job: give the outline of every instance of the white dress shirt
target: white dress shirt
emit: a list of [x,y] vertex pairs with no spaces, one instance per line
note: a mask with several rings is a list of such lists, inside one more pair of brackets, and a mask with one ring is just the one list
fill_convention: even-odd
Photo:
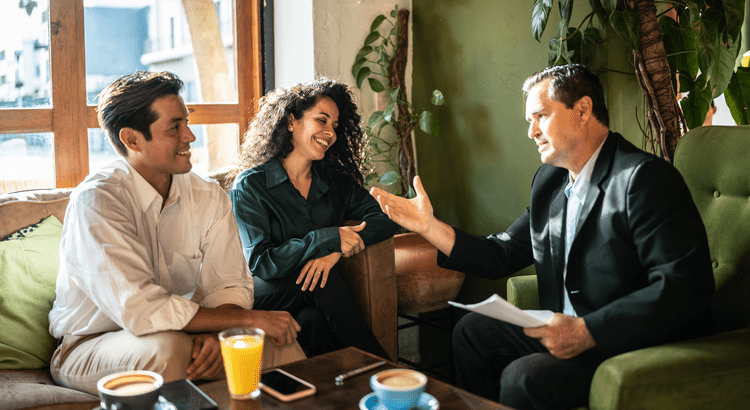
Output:
[[[603,146],[604,142],[602,142],[598,149],[595,151],[582,169],[575,181],[570,173],[569,180],[564,192],[568,199],[567,204],[566,217],[565,248],[565,262],[563,274],[563,313],[572,316],[578,316],[570,300],[569,293],[566,283],[567,275],[568,255],[571,245],[574,240],[581,209],[586,199],[590,181],[596,161]],[[578,292],[578,290],[574,290],[570,292]]]
[[236,223],[229,198],[216,182],[205,180],[193,173],[174,175],[166,203],[162,209],[163,199],[151,185],[122,158],[89,176],[73,191],[65,214],[60,251],[60,268],[56,283],[56,299],[49,314],[50,332],[56,339],[66,335],[84,335],[125,329],[138,336],[166,330],[182,330],[192,319],[200,306],[190,300],[197,288],[206,296],[200,304],[208,308],[231,303],[251,310],[253,302],[253,281],[243,255]]

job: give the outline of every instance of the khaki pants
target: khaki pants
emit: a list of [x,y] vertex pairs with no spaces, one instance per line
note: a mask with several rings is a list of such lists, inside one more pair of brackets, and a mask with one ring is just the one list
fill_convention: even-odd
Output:
[[[112,373],[129,370],[148,370],[161,374],[165,382],[186,379],[186,370],[191,361],[192,339],[190,335],[177,331],[168,331],[142,336],[136,336],[125,330],[82,336],[65,336],[53,355],[50,367],[53,379],[59,385],[98,395],[96,384],[100,378]],[[304,359],[305,355],[297,343],[279,348],[269,341],[264,345],[263,368],[272,367]]]

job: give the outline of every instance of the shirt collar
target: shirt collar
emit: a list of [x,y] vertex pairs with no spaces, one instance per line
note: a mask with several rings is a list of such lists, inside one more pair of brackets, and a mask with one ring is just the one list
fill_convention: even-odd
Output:
[[272,188],[289,179],[288,175],[282,164],[280,160],[274,157],[265,164],[265,169],[267,188]]
[[[162,199],[160,195],[153,186],[124,159],[117,160],[124,171],[133,176],[134,194],[142,212],[146,212],[155,202],[159,202],[159,210],[161,210]],[[166,205],[170,205],[176,202],[180,197],[180,190],[178,182],[180,175],[172,175],[172,181],[166,202]]]
[[572,176],[569,172],[568,184],[565,189],[566,196],[570,197],[571,191],[578,198],[583,201],[593,172],[596,161],[606,140],[606,137],[605,139],[589,159],[579,174],[577,179],[574,182]]

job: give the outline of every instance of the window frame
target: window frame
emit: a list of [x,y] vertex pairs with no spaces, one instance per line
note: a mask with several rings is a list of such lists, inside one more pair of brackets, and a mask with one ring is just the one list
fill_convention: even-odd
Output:
[[[99,128],[95,105],[87,105],[86,94],[85,48],[84,33],[84,0],[51,0],[49,7],[50,37],[50,71],[52,91],[52,108],[22,108],[0,109],[0,134],[53,132],[54,138],[54,161],[56,188],[75,187],[89,174],[88,128]],[[235,16],[235,54],[238,103],[187,103],[191,124],[214,124],[235,123],[239,124],[239,137],[243,136],[256,108],[252,103],[262,97],[262,71],[260,0],[234,0]]]

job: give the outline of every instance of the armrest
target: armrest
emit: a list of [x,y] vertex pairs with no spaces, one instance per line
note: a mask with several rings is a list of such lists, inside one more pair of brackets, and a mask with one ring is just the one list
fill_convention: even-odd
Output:
[[540,309],[537,280],[536,275],[525,275],[523,276],[517,276],[509,278],[507,282],[507,298],[508,302],[522,309],[535,310]]
[[598,367],[593,379],[589,403],[590,410],[616,409],[744,408],[750,401],[750,345],[750,328],[721,333],[713,336],[638,350],[622,354],[608,359]]
[[392,237],[378,243],[367,247],[361,252],[349,258],[341,258],[338,264],[341,272],[352,291],[368,324],[383,348],[393,361],[397,361],[398,353],[397,322],[397,296],[395,270],[394,241]]

